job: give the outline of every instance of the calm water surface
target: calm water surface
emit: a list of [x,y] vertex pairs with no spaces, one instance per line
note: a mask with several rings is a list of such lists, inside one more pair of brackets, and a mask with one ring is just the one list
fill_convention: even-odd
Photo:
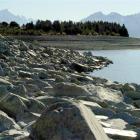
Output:
[[136,83],[140,84],[140,50],[102,50],[100,51],[92,51],[93,55],[99,56],[103,56],[108,58],[113,61],[114,64],[112,64],[107,67],[102,69],[103,70],[94,71],[91,75],[108,79],[113,81],[117,81],[122,83],[126,82],[131,83]]

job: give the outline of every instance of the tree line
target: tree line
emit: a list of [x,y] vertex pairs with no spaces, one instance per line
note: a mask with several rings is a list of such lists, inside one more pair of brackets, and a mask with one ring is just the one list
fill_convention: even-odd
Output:
[[63,22],[57,21],[52,22],[49,20],[44,21],[42,20],[38,20],[36,23],[30,22],[21,26],[17,23],[14,21],[13,21],[9,23],[5,22],[1,22],[0,25],[0,34],[9,35],[34,35],[51,34],[76,35],[105,35],[120,36],[129,37],[129,35],[125,25],[121,25],[116,23],[112,23],[100,21],[96,22],[82,22],[64,21]]

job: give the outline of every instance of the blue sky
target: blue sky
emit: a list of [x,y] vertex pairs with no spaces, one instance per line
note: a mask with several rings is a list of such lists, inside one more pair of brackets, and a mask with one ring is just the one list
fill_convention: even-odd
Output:
[[72,20],[77,21],[95,12],[100,11],[101,11],[107,14],[107,13],[112,12],[116,12],[120,13],[124,15],[137,13],[140,12],[140,0],[0,0],[0,10],[4,9],[8,9],[12,12],[17,15],[23,15],[27,17],[30,17],[34,19],[43,19],[58,20],[56,19],[63,20],[67,20],[71,19]]

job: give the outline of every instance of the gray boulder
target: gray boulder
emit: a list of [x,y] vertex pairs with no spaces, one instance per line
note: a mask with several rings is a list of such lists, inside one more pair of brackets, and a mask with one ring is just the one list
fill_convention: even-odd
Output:
[[4,70],[0,64],[0,76],[4,76],[5,74]]
[[14,128],[19,130],[20,128],[15,122],[12,118],[10,118],[7,114],[0,110],[0,132],[2,132],[6,130],[13,129],[14,129]]
[[104,132],[101,126],[93,115],[91,111],[87,109],[84,105],[79,105],[75,103],[63,102],[64,103],[60,102],[62,103],[58,103],[51,106],[47,109],[46,110],[36,122],[33,126],[32,129],[30,136],[32,139],[37,140],[42,140],[40,139],[47,140],[104,140],[108,140],[108,138]]
[[26,103],[30,101],[24,98],[19,96],[12,93],[9,93],[5,95],[6,96],[2,98],[0,102],[0,109],[2,110],[12,117],[18,120],[20,117],[21,119],[22,114],[27,111],[27,108]]
[[13,85],[7,80],[5,78],[4,80],[1,76],[0,78],[0,85],[11,86]]
[[140,90],[139,92],[135,91],[127,91],[127,93],[126,91],[124,95],[134,100],[139,100],[140,98]]
[[109,88],[105,88],[101,86],[95,86],[90,84],[85,86],[92,95],[92,96],[96,97],[102,101],[106,101],[107,102],[112,103],[116,104],[114,103],[119,103],[123,101],[124,99],[122,93],[120,91],[111,89]]
[[89,67],[85,65],[78,63],[75,62],[71,64],[71,69],[75,70],[76,71],[81,73],[82,72],[88,72],[89,71]]
[[23,78],[30,77],[28,78],[32,77],[33,74],[29,72],[20,70],[19,72],[19,76]]
[[124,84],[122,88],[122,92],[125,92],[123,93],[130,91],[136,91],[136,88],[132,85],[127,83],[125,84]]
[[85,88],[81,86],[77,85],[73,83],[67,83],[61,82],[63,83],[59,83],[54,86],[50,91],[49,93],[50,95],[59,96],[69,96],[71,97],[74,96],[72,97],[77,96],[89,96],[91,95],[89,91]]
[[11,92],[15,94],[23,97],[27,97],[27,90],[25,86],[20,84],[21,85],[16,86],[12,86],[14,87],[10,89],[10,93]]
[[7,130],[1,133],[0,134],[0,139],[3,140],[31,140],[28,138],[29,134],[27,131],[19,130],[21,131],[14,129],[9,129],[11,130]]
[[7,44],[7,42],[3,40],[1,41],[0,39],[0,54],[9,54],[10,50],[9,46],[8,48],[9,44]]
[[30,47],[26,44],[28,43],[26,43],[22,41],[21,40],[19,50],[22,51],[27,51],[29,48]]
[[134,102],[132,103],[134,103],[136,107],[140,108],[140,99],[138,100],[134,100]]
[[8,94],[7,86],[3,85],[0,85],[0,96],[1,100],[6,94]]
[[31,97],[29,101],[30,101],[28,104],[28,109],[30,112],[39,113],[43,113],[41,112],[45,109],[45,105],[40,101],[36,99],[32,98]]

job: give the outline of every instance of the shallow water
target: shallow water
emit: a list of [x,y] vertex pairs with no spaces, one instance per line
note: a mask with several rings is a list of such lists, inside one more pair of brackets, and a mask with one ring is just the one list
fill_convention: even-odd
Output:
[[109,66],[102,69],[103,70],[94,71],[91,75],[108,79],[113,81],[117,81],[122,83],[126,82],[131,83],[136,83],[140,84],[140,50],[101,50],[99,51],[92,51],[92,54],[96,56],[103,56],[108,58],[113,61],[114,64],[109,65]]

